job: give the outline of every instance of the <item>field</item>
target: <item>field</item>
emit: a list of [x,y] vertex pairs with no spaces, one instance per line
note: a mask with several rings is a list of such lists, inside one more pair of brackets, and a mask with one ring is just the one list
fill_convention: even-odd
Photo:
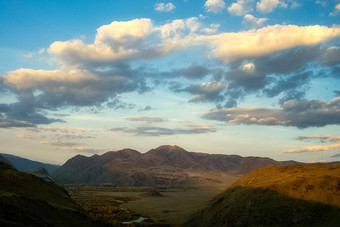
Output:
[[115,225],[120,225],[137,219],[141,220],[145,218],[138,226],[142,226],[150,224],[154,224],[168,226],[179,226],[185,222],[195,213],[208,206],[210,200],[215,196],[220,193],[238,178],[229,176],[223,179],[223,183],[217,183],[209,185],[190,186],[181,188],[163,187],[116,187],[73,185],[66,185],[66,188],[73,199],[81,206],[93,216]]

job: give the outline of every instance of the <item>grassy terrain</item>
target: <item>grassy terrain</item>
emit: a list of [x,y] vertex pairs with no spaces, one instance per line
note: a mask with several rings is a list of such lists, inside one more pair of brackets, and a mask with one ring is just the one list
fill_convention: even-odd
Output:
[[310,165],[282,166],[262,168],[254,171],[244,177],[235,183],[224,192],[213,199],[209,207],[204,209],[196,214],[190,221],[186,223],[186,226],[200,226],[204,227],[215,226],[339,226],[340,220],[340,165],[320,164]]
[[238,178],[225,175],[218,178],[224,183],[216,183],[209,185],[203,185],[183,188],[169,187],[150,188],[146,187],[113,187],[95,186],[67,185],[66,187],[73,199],[89,213],[96,217],[107,221],[112,224],[119,225],[124,221],[135,220],[142,216],[148,218],[143,222],[137,226],[152,225],[176,226],[185,223],[191,215],[197,212],[208,205],[209,201],[215,196],[224,190],[226,186],[234,182]]

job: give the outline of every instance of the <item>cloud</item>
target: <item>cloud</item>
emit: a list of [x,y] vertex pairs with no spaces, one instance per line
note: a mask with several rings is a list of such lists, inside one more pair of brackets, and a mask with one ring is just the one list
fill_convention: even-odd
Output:
[[333,12],[328,15],[333,16],[334,16],[338,14],[340,11],[340,3],[336,5],[335,6],[334,12]]
[[177,70],[172,73],[177,74],[178,74],[181,76],[185,77],[189,79],[201,79],[210,73],[210,71],[206,68],[200,65],[192,65],[192,66],[178,70]]
[[340,136],[326,135],[315,135],[313,136],[300,136],[295,139],[297,139],[303,141],[318,140],[321,142],[319,143],[332,142],[339,142],[340,140]]
[[207,0],[204,5],[205,8],[207,12],[211,12],[216,14],[217,13],[221,12],[225,7],[225,3],[224,0]]
[[331,145],[313,146],[306,147],[301,149],[291,149],[282,151],[282,152],[287,153],[297,153],[312,152],[323,151],[327,151],[335,149],[339,149],[340,148],[340,144],[331,144]]
[[140,122],[140,121],[143,122],[153,123],[164,122],[168,120],[166,119],[161,117],[155,116],[130,116],[126,117],[123,117],[121,118],[129,121]]
[[216,102],[220,101],[224,99],[222,95],[220,94],[225,88],[225,87],[221,82],[217,82],[213,81],[213,82],[197,84],[195,85],[191,85],[187,87],[183,90],[193,95],[193,98],[189,101],[192,102]]
[[287,6],[287,5],[284,1],[280,0],[262,0],[256,4],[257,10],[263,13],[267,13],[272,12],[275,8],[280,7],[286,8]]
[[340,153],[338,153],[333,155],[329,158],[339,158],[340,157]]
[[254,0],[237,0],[237,2],[236,3],[232,3],[228,8],[228,12],[233,15],[242,16],[248,13],[249,12],[253,11],[252,2],[253,4]]
[[46,70],[40,70],[26,69],[22,68],[17,70],[8,72],[7,76],[4,79],[4,83],[14,85],[18,89],[25,89],[33,87],[38,87],[47,83],[58,83],[62,82],[67,83],[78,83],[84,81],[94,81],[100,79],[91,73],[84,70],[77,70],[79,69],[71,70],[54,70],[50,71]]
[[279,25],[274,25],[255,30],[243,31],[236,33],[223,33],[214,37],[211,44],[213,48],[212,55],[220,60],[225,64],[228,64],[237,60],[253,58],[270,55],[276,52],[289,49],[300,46],[312,46],[329,40],[336,37],[340,36],[340,27],[336,26],[329,28],[325,26],[314,25],[314,26]]
[[178,19],[159,26],[155,26],[151,19],[146,18],[136,19],[128,21],[114,21],[110,24],[99,27],[95,38],[94,43],[86,43],[82,40],[76,39],[62,42],[58,41],[51,44],[48,52],[59,57],[66,65],[80,65],[88,67],[92,65],[106,65],[115,62],[125,60],[129,61],[133,60],[159,58],[168,54],[175,50],[184,48],[192,45],[196,45],[197,40],[191,35],[199,29],[201,25],[196,17],[185,19]]
[[109,150],[108,148],[101,148],[85,146],[73,146],[75,147],[71,147],[71,149],[77,152],[81,152],[93,154],[105,152]]
[[169,12],[175,9],[176,8],[174,4],[170,3],[156,3],[154,8],[155,8],[156,11],[163,12]]
[[153,109],[150,105],[145,106],[143,109],[139,110],[141,111],[149,111]]
[[195,124],[191,125],[190,125],[186,128],[175,128],[153,127],[145,127],[145,126],[133,128],[121,127],[112,128],[108,131],[114,131],[127,133],[136,135],[137,136],[163,136],[167,135],[188,134],[205,134],[210,132],[214,132],[217,130],[215,129],[209,125]]
[[250,14],[246,14],[244,17],[243,21],[242,22],[244,25],[254,28],[260,27],[269,19],[265,18],[257,18]]
[[291,126],[299,128],[316,127],[322,127],[328,125],[336,125],[340,124],[340,96],[327,102],[322,100],[291,100],[283,103],[280,108],[266,108],[260,107],[238,108],[230,108],[218,109],[207,112],[202,115],[202,118],[206,119],[238,124],[255,125],[278,126]]
[[34,124],[30,122],[17,120],[13,119],[9,119],[6,117],[2,116],[0,116],[0,128],[6,128],[23,127],[33,127],[34,125]]

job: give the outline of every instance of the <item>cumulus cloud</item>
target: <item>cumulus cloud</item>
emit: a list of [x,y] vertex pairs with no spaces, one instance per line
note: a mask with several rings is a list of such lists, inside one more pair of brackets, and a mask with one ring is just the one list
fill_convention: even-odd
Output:
[[[178,19],[159,26],[155,26],[151,19],[146,18],[136,19],[128,21],[115,21],[110,24],[102,26],[98,28],[94,43],[86,43],[82,40],[77,39],[62,42],[62,41],[55,42],[50,45],[48,52],[61,58],[66,65],[79,65],[88,66],[88,64],[110,64],[108,63],[124,60],[132,60],[158,58],[170,53],[175,50],[195,44],[198,40],[194,39],[191,34],[197,31],[201,25],[196,17],[186,19]],[[149,37],[154,42],[147,42]]]
[[333,16],[334,16],[340,12],[340,3],[336,5],[334,11],[335,12],[333,12],[328,15]]
[[283,126],[291,126],[299,128],[316,127],[320,127],[328,125],[336,125],[340,124],[340,96],[327,102],[322,100],[291,100],[283,103],[280,108],[263,108],[259,107],[239,108],[226,108],[213,110],[203,114],[201,118],[226,122],[231,123],[251,125],[259,125],[274,126],[278,125]]
[[129,121],[140,122],[156,123],[159,122],[163,122],[167,121],[167,119],[157,116],[130,116],[126,117],[123,117],[121,118]]
[[272,12],[275,8],[279,7],[283,7],[286,8],[287,6],[287,4],[282,0],[262,0],[258,2],[257,2],[256,6],[258,11],[265,13]]
[[265,18],[257,18],[250,14],[246,14],[243,19],[242,23],[247,26],[254,28],[260,27],[269,19]]
[[197,84],[195,85],[191,85],[187,87],[183,90],[193,95],[193,98],[189,101],[194,102],[216,102],[220,101],[224,99],[221,93],[225,88],[225,86],[220,82],[213,81],[213,82]]
[[225,7],[225,3],[224,0],[207,0],[204,5],[205,8],[207,12],[218,13],[222,11]]
[[237,0],[237,2],[231,4],[228,8],[228,12],[233,15],[242,16],[248,13],[249,12],[253,11],[252,2],[253,4],[254,0]]
[[300,136],[296,138],[296,139],[304,141],[317,140],[318,140],[322,143],[329,142],[339,142],[340,140],[340,136],[328,135],[315,135],[313,136]]
[[288,153],[297,153],[312,152],[323,151],[327,151],[335,149],[339,149],[340,148],[340,144],[331,144],[331,145],[313,146],[311,146],[299,149],[292,149],[284,150],[281,152]]
[[194,124],[192,125],[188,125],[188,127],[184,128],[175,128],[153,127],[148,127],[144,126],[133,128],[121,127],[111,128],[109,131],[123,132],[140,136],[164,136],[168,135],[187,134],[203,134],[216,131],[216,129],[215,129],[209,125],[201,124]]
[[176,8],[174,4],[172,3],[156,3],[154,8],[155,8],[156,11],[163,12],[168,12],[174,10]]
[[272,54],[276,52],[300,46],[312,46],[329,40],[336,37],[340,36],[340,26],[329,27],[316,25],[312,26],[281,25],[274,25],[255,30],[244,31],[236,33],[223,33],[214,37],[212,44],[213,49],[212,53],[214,57],[220,59],[223,63],[228,64],[237,60],[264,56]]

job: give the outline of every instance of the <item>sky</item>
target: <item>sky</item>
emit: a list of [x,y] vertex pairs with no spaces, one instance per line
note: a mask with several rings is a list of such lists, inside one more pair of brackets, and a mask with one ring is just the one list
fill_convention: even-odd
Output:
[[232,154],[267,157],[277,160],[294,160],[304,162],[325,162],[340,161],[340,0],[173,0],[169,1],[147,0],[72,0],[30,0],[0,0],[0,153],[12,154],[39,161],[61,164],[77,154],[89,156],[127,148],[135,149],[143,153],[162,145],[178,145],[189,151],[219,154]]

